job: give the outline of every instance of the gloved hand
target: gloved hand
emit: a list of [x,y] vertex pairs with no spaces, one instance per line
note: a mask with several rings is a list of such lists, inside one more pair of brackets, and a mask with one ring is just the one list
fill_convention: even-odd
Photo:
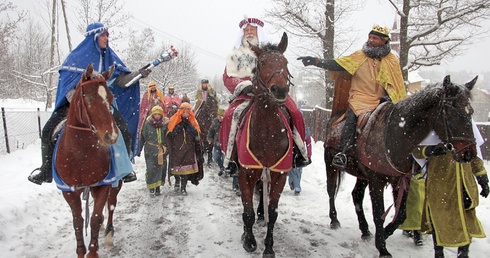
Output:
[[484,174],[486,175],[478,176],[476,178],[478,183],[481,187],[482,189],[480,193],[480,195],[486,198],[487,198],[490,192],[489,187],[489,182],[488,175]]
[[138,70],[142,77],[143,78],[147,78],[151,72],[151,70],[143,69],[144,68]]
[[391,102],[391,98],[387,95],[388,96],[385,96],[381,98],[380,99],[380,104],[386,102],[387,101]]
[[436,156],[445,155],[447,151],[447,149],[445,146],[441,145],[429,145],[431,146],[427,146],[425,150],[425,156],[429,157],[432,156]]
[[253,94],[253,86],[251,85],[246,87],[242,90],[242,93],[247,95],[252,94]]
[[307,66],[319,64],[317,63],[319,62],[318,58],[309,56],[301,56],[303,57],[298,57],[297,60],[301,60],[304,66]]

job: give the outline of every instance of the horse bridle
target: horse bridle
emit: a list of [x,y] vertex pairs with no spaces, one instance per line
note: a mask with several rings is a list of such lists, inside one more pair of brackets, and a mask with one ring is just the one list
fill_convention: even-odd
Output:
[[259,85],[266,90],[265,92],[257,94],[257,96],[271,94],[271,89],[270,89],[266,86],[272,79],[272,78],[278,74],[282,75],[286,81],[288,87],[293,86],[295,86],[294,85],[291,80],[293,77],[289,72],[289,71],[286,65],[286,67],[287,75],[284,74],[284,69],[277,70],[271,73],[271,74],[265,82],[262,79],[259,75],[259,61],[261,58],[265,53],[278,54],[282,56],[283,56],[281,52],[276,50],[271,50],[273,51],[267,51],[260,54],[257,58],[257,63],[255,71],[255,78],[257,79],[258,85]]
[[[449,123],[447,117],[447,112],[445,107],[449,107],[451,106],[448,102],[456,99],[456,97],[448,97],[444,94],[439,104],[439,111],[442,115],[442,121],[445,133],[445,138],[443,142],[446,149],[450,151],[455,155],[463,151],[476,143],[475,137],[458,137],[454,136],[450,128]],[[459,141],[467,142],[468,143],[457,151],[452,143],[452,142]],[[455,111],[458,112],[460,111]]]
[[94,79],[83,82],[78,86],[76,87],[81,87],[81,94],[82,98],[80,102],[81,102],[81,110],[83,114],[87,119],[87,127],[76,126],[72,125],[66,125],[69,127],[74,129],[94,132],[92,133],[97,134],[97,130],[96,128],[91,121],[90,117],[87,111],[87,110],[83,96],[85,95],[84,90],[84,86],[88,84],[89,83],[94,83],[94,80],[97,83],[105,82],[105,80],[103,79],[96,78]]

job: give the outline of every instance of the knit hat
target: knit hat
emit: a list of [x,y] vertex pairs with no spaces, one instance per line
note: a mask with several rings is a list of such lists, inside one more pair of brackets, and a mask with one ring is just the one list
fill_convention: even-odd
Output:
[[376,35],[382,38],[383,40],[390,41],[390,36],[389,38],[390,33],[388,28],[386,27],[382,27],[378,25],[374,25],[372,29],[369,34],[371,34]]
[[151,115],[158,114],[162,115],[162,117],[164,113],[162,107],[158,106],[154,106],[151,110]]
[[219,108],[217,112],[218,115],[220,116],[224,116],[225,112],[225,110],[221,108]]

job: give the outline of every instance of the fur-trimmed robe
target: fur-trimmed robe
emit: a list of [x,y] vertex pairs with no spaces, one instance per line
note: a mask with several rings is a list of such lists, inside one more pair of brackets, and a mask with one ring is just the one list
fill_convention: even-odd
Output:
[[[244,94],[241,91],[246,87],[252,85],[253,70],[256,66],[256,54],[248,48],[243,46],[237,49],[233,49],[226,59],[226,65],[223,76],[224,84],[232,95],[229,106],[224,115],[220,132],[220,142],[222,150],[225,154],[224,167],[228,166],[228,163],[235,157],[231,157],[239,122],[238,119],[242,111],[244,110],[252,96]],[[300,152],[306,159],[307,153],[304,143],[305,137],[305,127],[304,120],[300,111],[290,96],[288,94],[286,103],[284,104],[290,113],[293,121],[294,128],[292,128],[294,141]]]

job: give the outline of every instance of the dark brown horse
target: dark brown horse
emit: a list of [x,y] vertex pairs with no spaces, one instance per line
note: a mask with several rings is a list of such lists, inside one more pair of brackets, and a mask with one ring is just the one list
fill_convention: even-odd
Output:
[[243,246],[246,251],[251,252],[256,251],[257,245],[252,229],[255,222],[255,216],[253,204],[254,187],[262,175],[263,181],[268,182],[268,192],[268,198],[264,198],[267,215],[265,219],[268,220],[265,244],[264,257],[275,257],[273,249],[273,229],[278,215],[277,211],[279,199],[287,178],[287,174],[292,166],[292,147],[290,117],[281,106],[286,100],[290,85],[290,75],[287,67],[288,61],[283,55],[287,47],[288,42],[286,32],[278,45],[267,45],[262,48],[251,47],[257,57],[253,87],[254,96],[251,101],[249,110],[243,112],[247,114],[242,121],[242,128],[237,136],[238,159],[240,164],[238,176],[239,183],[242,194],[244,232],[242,236]]
[[95,75],[91,63],[82,76],[71,102],[64,131],[59,141],[55,162],[56,169],[61,180],[71,187],[73,191],[63,191],[63,195],[72,210],[73,222],[77,244],[76,251],[79,257],[84,257],[86,250],[83,234],[82,199],[81,194],[88,197],[90,191],[94,204],[90,222],[91,231],[88,257],[98,257],[98,241],[99,231],[104,219],[102,212],[112,185],[100,185],[99,182],[105,178],[109,172],[111,159],[109,147],[116,142],[118,135],[118,129],[110,109],[110,105],[113,100],[113,96],[106,83],[114,71],[114,67],[100,75]]
[[[386,239],[404,222],[406,215],[405,203],[412,164],[411,151],[433,130],[452,151],[455,160],[459,162],[470,162],[476,155],[476,149],[471,120],[473,110],[470,104],[470,92],[476,82],[476,78],[464,85],[457,85],[452,83],[447,75],[441,84],[432,85],[406,99],[394,104],[387,102],[380,105],[372,114],[370,119],[357,137],[356,147],[348,153],[348,163],[346,167],[346,172],[357,177],[357,181],[352,193],[354,203],[363,239],[369,239],[371,236],[362,206],[365,190],[369,186],[375,226],[375,245],[379,252],[381,257],[392,257],[386,247]],[[332,124],[336,117],[332,117],[329,123],[329,130],[325,144],[325,159],[327,178],[327,191],[329,195],[331,228],[336,228],[340,227],[335,206],[335,197],[340,181],[340,170],[332,165],[333,156],[340,150],[337,149],[342,123],[333,129]],[[384,189],[389,183],[392,187],[395,206],[395,215],[393,220],[384,228],[385,209],[383,195]]]
[[201,105],[196,112],[195,117],[199,124],[201,131],[201,140],[205,153],[207,153],[207,164],[209,167],[212,162],[212,151],[213,145],[208,143],[207,138],[208,132],[213,120],[216,116],[218,109],[218,104],[217,99],[213,96],[208,96],[206,100]]

